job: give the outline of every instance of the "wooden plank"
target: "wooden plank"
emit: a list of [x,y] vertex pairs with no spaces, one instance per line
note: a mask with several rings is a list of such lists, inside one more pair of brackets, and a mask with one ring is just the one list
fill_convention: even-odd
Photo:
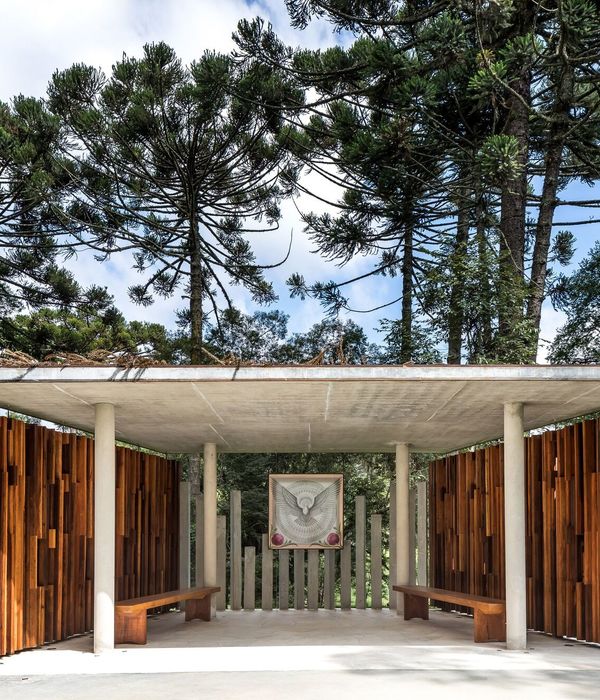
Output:
[[357,496],[355,500],[355,536],[356,540],[355,549],[355,584],[356,588],[355,597],[355,605],[357,609],[364,609],[366,606],[366,501],[365,496]]
[[289,550],[278,550],[278,604],[279,610],[289,610]]
[[373,514],[370,519],[371,539],[370,555],[371,569],[371,609],[381,610],[382,606],[382,516],[379,514]]
[[244,576],[243,599],[243,609],[246,611],[255,611],[256,570],[256,548],[252,546],[248,546],[244,548]]
[[269,539],[268,534],[262,534],[262,540],[261,563],[261,609],[269,611],[273,610],[273,552],[269,546]]
[[231,559],[230,597],[230,606],[232,610],[240,610],[242,603],[242,586],[241,545],[241,492],[238,490],[232,490],[230,494],[230,535],[231,541],[230,545]]
[[297,548],[294,552],[294,606],[296,610],[303,610],[305,605],[305,551]]
[[319,609],[319,568],[320,552],[316,549],[310,549],[308,553],[308,609],[314,611]]

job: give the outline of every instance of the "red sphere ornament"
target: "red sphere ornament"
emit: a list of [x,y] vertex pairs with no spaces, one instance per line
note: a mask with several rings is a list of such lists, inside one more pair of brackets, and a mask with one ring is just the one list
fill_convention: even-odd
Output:
[[327,543],[332,546],[339,544],[340,538],[338,534],[334,532],[331,532],[327,537]]
[[271,541],[274,546],[280,546],[284,543],[284,539],[283,535],[279,533],[276,533],[271,536]]

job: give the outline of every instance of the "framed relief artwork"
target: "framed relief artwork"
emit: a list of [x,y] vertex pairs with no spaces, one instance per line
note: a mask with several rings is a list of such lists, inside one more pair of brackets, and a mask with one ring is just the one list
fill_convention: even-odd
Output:
[[269,478],[269,540],[271,549],[328,549],[343,548],[343,474],[271,474]]

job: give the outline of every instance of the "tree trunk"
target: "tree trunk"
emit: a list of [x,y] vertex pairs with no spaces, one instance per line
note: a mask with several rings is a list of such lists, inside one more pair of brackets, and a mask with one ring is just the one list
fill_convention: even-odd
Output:
[[[516,361],[515,349],[520,346],[519,330],[524,316],[524,293],[525,287],[524,266],[527,194],[528,183],[527,176],[529,138],[529,117],[531,98],[531,61],[524,61],[516,75],[509,83],[511,90],[505,94],[506,118],[503,133],[513,137],[517,140],[519,174],[502,185],[500,208],[499,283],[499,335],[498,357],[503,360]],[[501,39],[501,44],[529,34],[535,22],[535,5],[525,0],[516,0],[514,12],[514,25],[508,29],[508,35]]]
[[556,207],[556,200],[566,132],[569,126],[569,109],[573,99],[573,84],[574,78],[572,66],[566,64],[563,69],[553,115],[554,121],[551,127],[548,149],[545,158],[545,170],[541,201],[536,228],[527,311],[527,316],[535,330],[535,334],[531,349],[530,361],[535,362],[538,348],[542,305],[545,297],[545,287],[553,220]]
[[403,364],[412,360],[413,351],[412,328],[412,304],[413,282],[413,226],[412,222],[408,221],[405,226],[404,244],[402,266],[402,274],[403,278],[402,291],[401,341],[400,362]]
[[204,359],[204,355],[202,351],[203,343],[202,335],[203,327],[203,276],[201,252],[199,246],[198,233],[196,225],[193,222],[190,227],[190,238],[189,242],[191,254],[190,261],[190,321],[191,327],[190,350],[190,361],[192,365],[202,364]]
[[450,264],[450,268],[452,276],[452,285],[450,297],[448,317],[448,364],[460,364],[462,356],[462,343],[464,319],[465,267],[468,249],[469,225],[469,212],[467,205],[466,198],[460,200],[455,243]]
[[517,327],[523,316],[523,306],[525,231],[527,196],[527,172],[529,129],[529,114],[527,106],[530,99],[530,72],[527,67],[511,85],[518,95],[509,95],[509,111],[505,133],[515,137],[519,145],[518,164],[521,172],[502,186],[500,213],[499,278],[500,287],[499,304],[499,334],[502,339],[512,339]]
[[492,310],[492,290],[490,282],[491,274],[489,261],[490,255],[486,238],[486,207],[479,193],[475,216],[476,220],[476,227],[475,231],[477,250],[477,276],[479,289],[478,300],[478,311],[475,321],[469,357],[469,362],[479,363],[488,359],[493,351]]

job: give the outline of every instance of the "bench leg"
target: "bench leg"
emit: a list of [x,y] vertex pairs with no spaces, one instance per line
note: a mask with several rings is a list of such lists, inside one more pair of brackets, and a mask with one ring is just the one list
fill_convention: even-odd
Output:
[[211,595],[208,595],[200,599],[190,599],[186,600],[185,611],[185,620],[189,621],[193,619],[201,619],[205,621],[211,621]]
[[491,614],[482,612],[476,608],[474,610],[474,640],[476,643],[481,642],[487,642],[496,641],[501,642],[506,641],[506,636],[505,613]]
[[147,644],[147,612],[145,609],[137,612],[123,612],[117,607],[115,610],[115,644],[127,643],[138,644]]
[[419,618],[425,620],[429,620],[429,613],[428,598],[420,596],[415,596],[407,593],[403,593],[404,597],[404,619],[409,620],[413,618]]

